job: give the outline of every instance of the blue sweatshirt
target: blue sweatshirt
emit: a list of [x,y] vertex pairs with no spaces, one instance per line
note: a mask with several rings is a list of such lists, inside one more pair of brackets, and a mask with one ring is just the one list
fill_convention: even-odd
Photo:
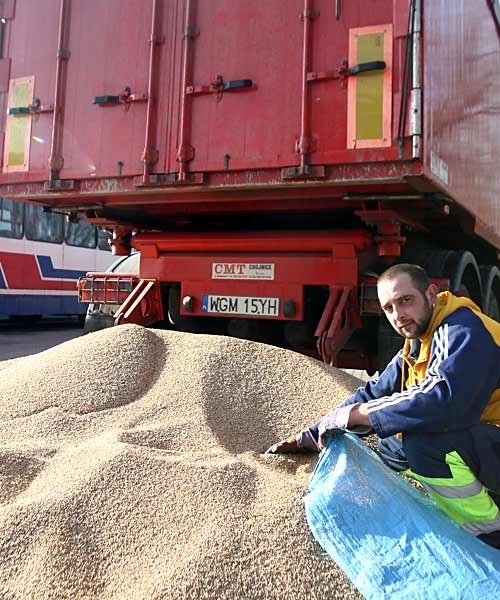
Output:
[[[421,340],[406,340],[404,347],[392,360],[376,381],[372,380],[359,389],[342,404],[366,403],[372,427],[379,437],[385,438],[400,432],[435,432],[465,429],[482,421],[500,426],[500,324],[481,313],[477,306],[467,298],[459,298],[448,292],[440,293],[428,327]],[[317,440],[319,422],[308,429]]]

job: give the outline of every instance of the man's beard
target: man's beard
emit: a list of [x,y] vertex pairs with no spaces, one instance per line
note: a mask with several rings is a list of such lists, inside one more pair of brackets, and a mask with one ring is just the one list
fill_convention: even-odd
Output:
[[421,337],[427,329],[433,312],[433,307],[426,297],[425,299],[425,313],[423,317],[417,320],[412,320],[403,327],[394,326],[394,327],[398,334],[407,339],[413,339]]

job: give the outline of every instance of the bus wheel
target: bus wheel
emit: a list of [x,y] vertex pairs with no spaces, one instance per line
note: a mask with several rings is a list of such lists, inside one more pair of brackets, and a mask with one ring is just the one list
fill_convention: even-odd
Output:
[[484,313],[494,319],[500,322],[500,271],[497,266],[489,265],[487,266],[481,266],[480,270],[483,289],[483,299],[482,308]]

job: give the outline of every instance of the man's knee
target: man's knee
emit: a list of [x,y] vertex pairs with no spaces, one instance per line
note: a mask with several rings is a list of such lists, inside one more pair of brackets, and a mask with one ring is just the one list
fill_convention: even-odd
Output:
[[401,439],[395,436],[390,437],[378,440],[378,453],[385,464],[395,471],[403,471],[409,468],[408,462],[404,453]]
[[407,433],[403,435],[402,446],[405,455],[410,469],[415,473],[428,477],[439,478],[450,478],[452,475],[449,464],[447,464],[447,455],[455,450],[455,442],[456,434],[450,436],[445,433]]

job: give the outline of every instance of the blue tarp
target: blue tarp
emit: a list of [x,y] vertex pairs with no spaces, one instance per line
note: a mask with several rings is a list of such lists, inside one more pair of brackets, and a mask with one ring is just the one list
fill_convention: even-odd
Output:
[[446,600],[500,599],[500,551],[489,546],[469,534],[450,519],[428,498],[383,464],[379,457],[354,436],[348,434],[331,437],[316,466],[304,501],[308,523],[314,536],[323,548],[346,573],[362,594],[369,600],[381,599]]

